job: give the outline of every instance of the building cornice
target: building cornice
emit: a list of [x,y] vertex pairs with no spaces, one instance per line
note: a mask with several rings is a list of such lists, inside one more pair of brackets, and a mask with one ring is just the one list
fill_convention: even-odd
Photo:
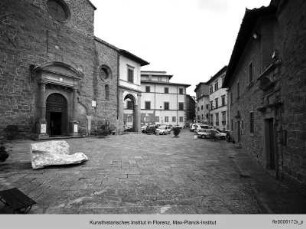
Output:
[[187,84],[174,83],[166,82],[153,81],[149,81],[141,80],[141,83],[152,84],[168,85],[177,86],[183,86],[187,88],[188,87],[192,85]]

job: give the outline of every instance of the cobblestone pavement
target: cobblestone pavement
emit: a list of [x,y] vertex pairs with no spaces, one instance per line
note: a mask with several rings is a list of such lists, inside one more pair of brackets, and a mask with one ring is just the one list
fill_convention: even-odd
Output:
[[39,170],[32,170],[30,162],[29,145],[32,141],[16,141],[6,145],[11,151],[9,159],[4,163],[0,164],[0,184],[2,189],[17,187],[37,202],[30,213],[37,214],[45,213],[50,214],[80,213],[85,214],[105,214],[109,213],[118,214],[217,214],[296,213],[306,213],[305,196],[290,190],[287,186],[277,182],[274,178],[267,174],[253,161],[240,150],[235,149],[234,145],[223,141],[215,141],[194,138],[191,132],[183,130],[179,138],[175,138],[171,135],[161,136],[138,134],[131,134],[101,138],[68,139],[72,152],[83,152],[89,157],[89,161],[81,165],[65,167],[51,167]]

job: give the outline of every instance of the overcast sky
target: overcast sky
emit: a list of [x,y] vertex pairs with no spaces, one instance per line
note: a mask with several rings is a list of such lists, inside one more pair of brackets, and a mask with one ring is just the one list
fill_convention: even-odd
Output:
[[122,49],[129,51],[150,63],[150,65],[143,67],[142,70],[160,70],[167,71],[168,74],[173,74],[172,82],[191,84],[187,91],[189,94],[194,95],[195,85],[201,82],[205,82],[224,66],[228,64],[232,51],[246,8],[250,9],[268,5],[271,0],[90,0],[98,8],[95,12],[95,35],[100,38]]

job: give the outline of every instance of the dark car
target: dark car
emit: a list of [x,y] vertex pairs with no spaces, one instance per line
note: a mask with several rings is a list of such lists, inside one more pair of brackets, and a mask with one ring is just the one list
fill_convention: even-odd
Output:
[[149,125],[149,127],[148,125],[144,131],[144,133],[149,134],[155,134],[156,130],[156,126],[154,125]]

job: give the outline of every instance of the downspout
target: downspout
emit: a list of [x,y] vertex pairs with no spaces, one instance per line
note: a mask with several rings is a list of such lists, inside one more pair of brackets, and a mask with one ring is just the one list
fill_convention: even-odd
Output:
[[119,51],[117,51],[117,134],[119,134],[120,130],[120,121],[119,117],[120,107],[120,98],[119,100],[120,92],[119,86],[120,74],[120,58]]
[[179,114],[178,116],[179,110],[178,98],[179,92],[179,88],[177,85],[177,105],[176,103],[177,109],[177,116],[176,121],[178,126],[178,122]]
[[[154,110],[155,116],[156,116],[156,109],[157,111],[156,102],[156,93],[157,95],[156,90],[156,84],[154,84]],[[162,120],[159,120],[159,124],[161,121]],[[157,118],[155,117],[155,121],[156,119]],[[160,111],[159,113],[161,113]]]

